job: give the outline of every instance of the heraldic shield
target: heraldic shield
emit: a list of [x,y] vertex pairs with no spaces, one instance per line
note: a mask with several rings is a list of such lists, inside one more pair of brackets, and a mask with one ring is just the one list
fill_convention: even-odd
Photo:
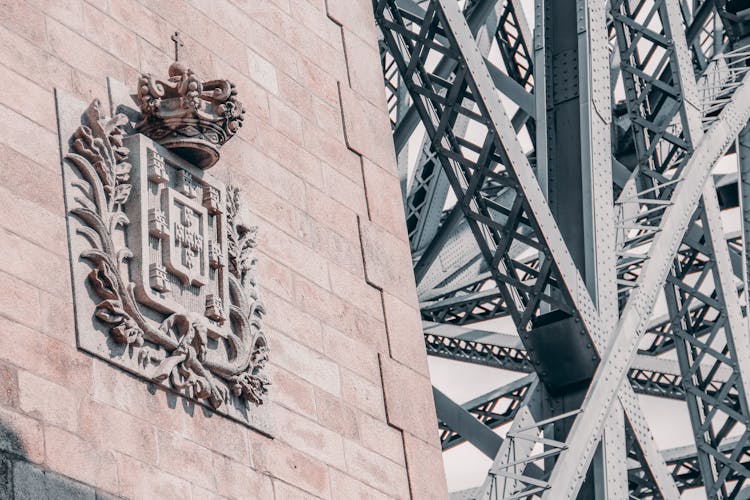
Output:
[[256,227],[249,225],[249,213],[242,205],[238,190],[217,180],[205,170],[134,129],[139,112],[130,105],[119,106],[126,113],[108,117],[102,104],[97,99],[88,106],[72,97],[57,91],[58,111],[78,347],[157,385],[186,397],[188,406],[195,402],[271,435],[267,373],[268,345],[262,326],[264,311],[255,280]]

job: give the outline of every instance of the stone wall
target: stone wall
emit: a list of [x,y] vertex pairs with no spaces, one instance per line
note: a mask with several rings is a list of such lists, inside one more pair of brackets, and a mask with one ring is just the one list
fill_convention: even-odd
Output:
[[[446,492],[425,354],[423,345],[381,76],[370,0],[142,0],[1,0],[0,5],[0,57],[5,83],[0,99],[0,293],[0,498],[79,498],[194,498],[324,499],[445,498]],[[242,425],[187,402],[76,349],[76,345],[53,88],[59,88],[88,102],[97,97],[107,102],[105,79],[108,75],[134,88],[141,71],[164,75],[173,53],[170,35],[178,29],[185,40],[184,59],[200,76],[231,78],[249,112],[240,133],[224,147],[215,175],[240,186],[259,226],[259,281],[267,309],[266,330],[270,338],[276,439],[268,439]]]

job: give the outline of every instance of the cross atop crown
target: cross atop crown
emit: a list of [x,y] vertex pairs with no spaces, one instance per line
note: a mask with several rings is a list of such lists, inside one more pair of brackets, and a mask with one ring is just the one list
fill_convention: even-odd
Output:
[[180,32],[176,32],[171,36],[171,40],[174,42],[175,48],[174,46],[175,54],[175,62],[179,61],[179,48],[184,47],[184,43],[180,36]]

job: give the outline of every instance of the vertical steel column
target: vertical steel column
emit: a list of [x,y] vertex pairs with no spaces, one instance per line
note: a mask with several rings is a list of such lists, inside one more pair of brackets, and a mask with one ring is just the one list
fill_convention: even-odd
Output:
[[[592,148],[592,131],[598,127],[604,127],[605,145],[609,150],[609,125],[598,120],[592,123],[591,83],[591,49],[586,2],[582,0],[537,0],[535,10],[537,14],[535,48],[537,74],[534,80],[541,83],[536,87],[538,173],[552,213],[559,227],[565,244],[589,291],[597,304],[597,242],[604,234],[598,234],[594,225],[593,214],[597,213],[592,194],[597,187],[609,192],[609,198],[601,206],[612,206],[610,180],[595,186],[591,182],[595,175],[593,159],[603,160]],[[547,395],[542,404],[542,419],[549,419],[578,409],[585,395],[587,383]],[[608,497],[604,449],[600,447],[578,495],[579,500]],[[565,440],[572,424],[572,418],[555,421],[553,431],[549,438],[561,442]],[[608,149],[603,158],[605,165],[599,165],[611,180]],[[550,456],[544,468],[550,471],[557,456]],[[600,220],[600,225],[607,226],[607,220]],[[612,271],[609,282],[614,283]]]
[[750,268],[750,124],[748,124],[738,136],[736,148],[739,174],[740,205],[742,213],[742,234],[744,246],[743,273],[742,278],[744,282],[746,300],[746,308],[750,302],[750,295],[748,287]]

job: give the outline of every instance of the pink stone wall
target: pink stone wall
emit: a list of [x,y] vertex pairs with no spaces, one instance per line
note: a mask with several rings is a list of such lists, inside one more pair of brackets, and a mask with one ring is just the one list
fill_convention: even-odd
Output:
[[[0,0],[0,63],[5,80],[0,97],[0,315],[0,451],[104,492],[131,498],[379,499],[384,498],[439,499],[447,496],[395,166],[370,0],[90,0]],[[76,349],[53,89],[58,87],[87,101],[97,97],[106,102],[105,77],[110,76],[134,87],[140,72],[166,73],[173,52],[170,36],[177,29],[185,38],[184,59],[200,76],[231,78],[249,111],[240,134],[226,145],[215,174],[240,186],[260,228],[259,280],[268,311],[266,328],[270,338],[276,439],[270,440],[230,420],[195,407]]]

